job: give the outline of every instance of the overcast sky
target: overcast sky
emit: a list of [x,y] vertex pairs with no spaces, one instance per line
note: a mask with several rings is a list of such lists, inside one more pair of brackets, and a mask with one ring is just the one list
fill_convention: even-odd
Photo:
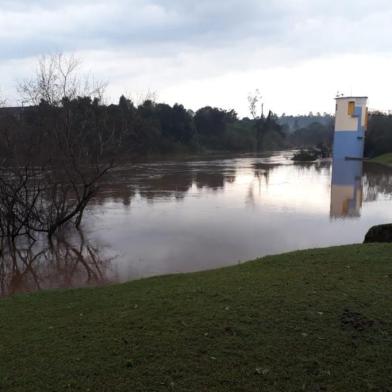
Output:
[[346,94],[369,95],[370,107],[382,110],[392,109],[392,2],[388,0],[113,0],[0,0],[0,89],[10,104],[17,103],[15,85],[17,80],[32,75],[38,55],[56,52],[74,53],[83,60],[84,70],[109,83],[108,100],[116,101],[123,92],[135,98],[149,91],[156,91],[159,100],[172,104],[178,102],[192,109],[207,105],[236,109],[241,115],[247,115],[247,95],[258,87],[267,107],[278,113],[334,112],[333,98],[338,90]]

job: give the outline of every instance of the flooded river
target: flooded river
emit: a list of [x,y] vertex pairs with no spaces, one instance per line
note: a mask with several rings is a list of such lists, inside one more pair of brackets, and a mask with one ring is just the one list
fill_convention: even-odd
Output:
[[51,247],[43,240],[11,250],[3,248],[0,273],[1,295],[23,291],[63,287],[75,287],[125,281],[149,276],[202,270],[231,265],[261,256],[300,249],[362,242],[366,231],[373,225],[392,221],[392,170],[377,165],[351,161],[334,163],[328,161],[314,164],[298,165],[292,164],[290,153],[278,153],[268,157],[253,156],[221,157],[195,160],[130,164],[117,168],[106,182],[100,195],[92,203],[84,221],[82,232],[63,233]]

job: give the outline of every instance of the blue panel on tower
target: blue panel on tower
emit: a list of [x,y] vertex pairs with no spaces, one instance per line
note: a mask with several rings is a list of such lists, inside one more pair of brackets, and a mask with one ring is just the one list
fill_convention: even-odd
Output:
[[336,131],[334,137],[333,155],[334,159],[355,158],[362,159],[364,150],[364,138],[365,136],[364,131]]

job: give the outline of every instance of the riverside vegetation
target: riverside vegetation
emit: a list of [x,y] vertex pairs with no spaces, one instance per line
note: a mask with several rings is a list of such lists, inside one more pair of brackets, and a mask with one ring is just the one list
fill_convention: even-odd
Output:
[[391,164],[392,166],[392,153],[386,153],[388,154],[383,154],[375,157],[372,159],[372,163],[373,162],[390,166]]

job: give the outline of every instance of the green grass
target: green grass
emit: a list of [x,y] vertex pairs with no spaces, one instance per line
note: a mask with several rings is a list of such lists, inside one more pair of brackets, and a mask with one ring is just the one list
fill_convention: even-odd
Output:
[[392,153],[388,153],[376,157],[372,159],[371,158],[371,162],[379,163],[381,164],[392,165]]
[[209,391],[392,391],[392,245],[370,244],[304,251],[269,257],[237,266],[208,272],[153,278],[104,288],[46,292],[11,297],[0,301],[0,391]]

